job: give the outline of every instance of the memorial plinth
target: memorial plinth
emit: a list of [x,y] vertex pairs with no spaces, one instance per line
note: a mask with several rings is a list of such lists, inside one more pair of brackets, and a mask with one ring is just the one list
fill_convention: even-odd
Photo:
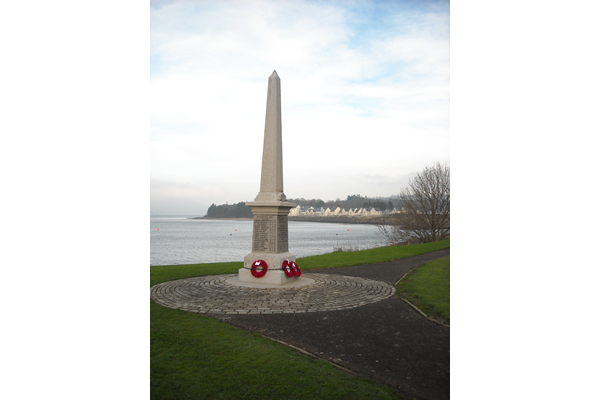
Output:
[[[251,207],[254,216],[253,227],[252,252],[244,258],[244,269],[239,269],[239,279],[243,282],[249,282],[271,284],[284,284],[293,281],[297,278],[288,278],[281,268],[284,260],[295,261],[295,256],[288,249],[288,211],[296,205],[288,202],[251,202],[245,204]],[[250,270],[252,263],[260,259],[264,260],[268,266],[267,274],[260,278],[256,278],[252,275]]]
[[[290,209],[297,205],[288,202],[283,191],[282,142],[281,101],[280,79],[275,70],[269,78],[265,125],[260,191],[253,202],[246,203],[252,210],[254,216],[253,227],[252,252],[244,258],[244,268],[239,270],[239,282],[244,282],[281,285],[295,281],[296,277],[288,278],[282,269],[282,265],[285,260],[295,261],[295,256],[288,251],[288,217]],[[260,278],[253,277],[250,269],[256,260],[263,260],[268,264],[267,274]]]

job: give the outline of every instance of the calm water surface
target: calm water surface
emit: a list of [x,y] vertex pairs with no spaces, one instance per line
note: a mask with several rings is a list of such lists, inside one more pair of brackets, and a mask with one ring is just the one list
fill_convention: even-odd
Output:
[[[166,265],[240,261],[251,252],[252,232],[252,221],[218,220],[199,220],[189,219],[189,216],[150,216],[150,231],[151,265]],[[365,249],[383,246],[385,241],[374,225],[362,225],[306,222],[290,221],[288,225],[289,235],[289,249],[297,258],[328,253],[339,247]]]

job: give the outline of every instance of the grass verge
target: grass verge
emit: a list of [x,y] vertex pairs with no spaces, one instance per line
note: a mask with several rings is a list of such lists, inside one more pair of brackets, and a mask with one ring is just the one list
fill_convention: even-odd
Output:
[[442,322],[448,324],[450,323],[450,255],[425,263],[412,271],[397,284],[397,294],[409,301],[429,316]]
[[391,246],[351,252],[337,252],[314,256],[300,258],[297,262],[301,269],[304,270],[341,267],[345,266],[364,265],[396,260],[448,248],[450,247],[450,239],[430,243],[402,246]]
[[[450,247],[450,238],[437,242],[404,246],[390,246],[372,249],[350,252],[337,252],[314,256],[300,258],[296,261],[302,270],[320,269],[347,266],[372,264],[410,257]],[[154,266],[150,268],[150,286],[163,282],[191,277],[221,274],[229,274],[236,273],[243,266],[243,262],[231,262],[227,263],[212,263],[165,266]]]

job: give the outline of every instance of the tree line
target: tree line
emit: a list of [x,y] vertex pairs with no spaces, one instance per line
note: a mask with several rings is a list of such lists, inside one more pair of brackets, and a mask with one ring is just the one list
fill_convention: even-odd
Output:
[[253,216],[250,207],[246,207],[245,202],[241,202],[234,204],[230,205],[226,204],[218,205],[218,206],[213,203],[208,209],[205,217],[216,218],[252,218]]
[[316,208],[322,207],[327,208],[334,209],[338,207],[343,208],[350,208],[373,207],[378,208],[382,211],[388,210],[391,211],[395,206],[392,202],[392,197],[384,198],[380,197],[370,198],[366,196],[362,196],[359,194],[354,194],[352,195],[348,195],[344,201],[339,198],[335,200],[330,200],[326,202],[320,199],[291,198],[287,200],[303,207],[312,206]]
[[[312,206],[316,208],[322,207],[329,208],[333,210],[338,207],[343,208],[350,208],[373,207],[378,208],[382,211],[388,210],[390,211],[395,207],[390,198],[374,198],[364,197],[359,194],[347,195],[346,200],[337,199],[335,200],[330,200],[326,202],[321,199],[290,198],[288,201],[302,207],[308,207]],[[252,218],[252,213],[250,207],[245,206],[245,202],[240,202],[232,205],[224,204],[220,205],[212,204],[208,209],[205,217],[214,218]]]

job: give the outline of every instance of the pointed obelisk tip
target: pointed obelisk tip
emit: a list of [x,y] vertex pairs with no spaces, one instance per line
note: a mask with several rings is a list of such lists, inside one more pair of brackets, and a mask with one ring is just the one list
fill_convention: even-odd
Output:
[[273,77],[279,77],[275,70],[274,70],[270,77],[270,78]]

